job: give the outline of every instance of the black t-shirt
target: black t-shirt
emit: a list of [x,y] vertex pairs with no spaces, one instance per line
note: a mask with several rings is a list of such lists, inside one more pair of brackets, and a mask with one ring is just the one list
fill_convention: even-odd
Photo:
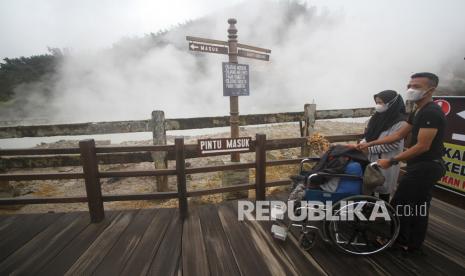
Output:
[[422,128],[434,128],[438,130],[433,140],[429,150],[419,155],[408,161],[408,163],[413,163],[423,161],[429,161],[439,159],[441,159],[444,151],[443,143],[445,127],[446,127],[446,121],[445,116],[442,110],[438,105],[433,102],[429,102],[422,108],[417,112],[412,112],[409,117],[407,122],[413,126],[412,131],[412,146],[416,144],[419,131]]

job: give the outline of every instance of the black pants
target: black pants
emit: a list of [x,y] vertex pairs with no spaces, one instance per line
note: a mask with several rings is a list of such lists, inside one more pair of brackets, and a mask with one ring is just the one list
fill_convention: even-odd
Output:
[[425,238],[427,229],[430,203],[432,197],[431,192],[432,188],[436,183],[445,173],[445,167],[442,162],[430,161],[424,161],[406,165],[406,169],[407,173],[401,178],[399,185],[391,201],[391,203],[400,219],[400,232],[397,240],[400,244],[408,246],[409,249],[416,249],[420,248]]

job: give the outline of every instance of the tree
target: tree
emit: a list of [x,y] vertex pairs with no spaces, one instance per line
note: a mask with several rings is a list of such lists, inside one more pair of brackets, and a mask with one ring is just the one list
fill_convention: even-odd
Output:
[[31,56],[32,57],[8,58],[4,58],[4,63],[0,63],[0,101],[7,101],[13,98],[15,89],[18,85],[38,81],[45,76],[55,73],[59,63],[62,59],[63,55],[60,49],[54,48],[48,48],[50,54]]

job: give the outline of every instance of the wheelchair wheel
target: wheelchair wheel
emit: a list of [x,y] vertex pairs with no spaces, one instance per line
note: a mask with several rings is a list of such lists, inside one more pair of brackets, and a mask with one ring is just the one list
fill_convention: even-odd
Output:
[[338,248],[344,252],[357,255],[368,255],[380,252],[393,244],[399,233],[399,221],[392,206],[385,202],[375,197],[359,195],[346,198],[334,204],[332,210],[333,218],[324,225],[328,228],[325,231],[329,238]]
[[316,233],[314,232],[310,232],[306,233],[301,233],[300,237],[299,238],[299,243],[303,250],[308,251],[312,248],[314,247],[316,240]]

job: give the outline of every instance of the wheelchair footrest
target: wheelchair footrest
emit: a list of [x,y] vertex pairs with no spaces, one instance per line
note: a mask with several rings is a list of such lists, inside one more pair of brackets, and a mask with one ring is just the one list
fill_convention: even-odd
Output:
[[286,240],[288,233],[288,229],[284,227],[275,224],[273,225],[272,226],[271,231],[274,238],[284,241]]

